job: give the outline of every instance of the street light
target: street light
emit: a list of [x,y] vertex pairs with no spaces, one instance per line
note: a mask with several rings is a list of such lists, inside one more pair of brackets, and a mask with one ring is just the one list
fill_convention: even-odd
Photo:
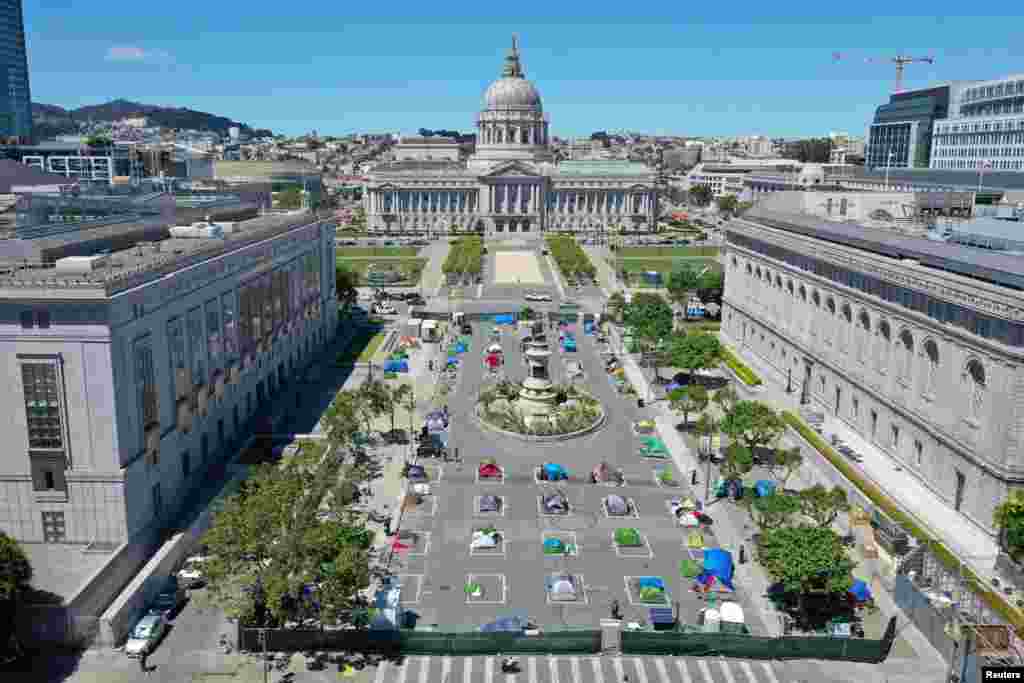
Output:
[[889,173],[891,165],[894,155],[894,151],[890,145],[889,153],[888,153],[886,169],[885,178],[885,190],[888,191],[889,189]]

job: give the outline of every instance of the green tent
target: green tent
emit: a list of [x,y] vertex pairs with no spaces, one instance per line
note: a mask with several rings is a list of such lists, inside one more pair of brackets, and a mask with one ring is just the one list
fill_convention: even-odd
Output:
[[642,602],[664,602],[664,591],[659,588],[651,586],[646,586],[641,588],[640,589],[640,598]]
[[703,563],[699,561],[691,559],[684,559],[680,561],[679,569],[681,578],[685,578],[690,579],[694,578],[703,572]]
[[628,546],[633,547],[642,545],[639,532],[634,528],[621,528],[616,530],[614,536],[616,544],[620,546]]

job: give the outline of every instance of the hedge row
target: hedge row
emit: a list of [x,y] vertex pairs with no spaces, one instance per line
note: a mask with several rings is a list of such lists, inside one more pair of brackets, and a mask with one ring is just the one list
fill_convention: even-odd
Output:
[[749,386],[758,386],[762,384],[761,378],[751,369],[747,366],[734,354],[727,347],[721,347],[723,361],[743,382]]
[[596,275],[596,269],[587,255],[577,242],[574,237],[562,236],[548,236],[547,241],[548,247],[562,274],[566,277],[574,277],[578,275],[585,275],[592,278]]
[[457,239],[451,243],[448,255],[442,267],[442,271],[446,274],[455,273],[461,273],[475,275],[482,272],[483,260],[483,240],[478,236],[470,236]]
[[975,573],[961,563],[957,557],[941,542],[923,530],[890,499],[872,483],[866,481],[807,424],[797,415],[788,411],[782,411],[782,418],[817,450],[867,497],[891,519],[919,541],[923,545],[927,546],[937,559],[950,570],[956,573],[962,572],[967,579],[969,588],[991,609],[1016,628],[1018,633],[1024,635],[1024,614],[1010,605],[998,594],[987,589]]

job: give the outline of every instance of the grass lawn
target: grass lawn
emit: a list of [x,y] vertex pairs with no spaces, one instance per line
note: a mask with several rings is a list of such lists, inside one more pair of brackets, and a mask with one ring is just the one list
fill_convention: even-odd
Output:
[[373,257],[398,258],[404,258],[415,257],[419,250],[417,247],[338,247],[336,251],[337,258],[341,259],[346,258],[369,258]]
[[627,272],[634,273],[649,271],[656,271],[662,273],[665,278],[672,272],[676,264],[684,263],[699,271],[705,267],[709,267],[715,271],[722,271],[722,265],[716,260],[699,257],[686,257],[682,258],[638,258],[616,259],[615,264],[616,272],[621,272],[624,268]]
[[358,357],[358,362],[369,362],[373,357],[384,340],[386,333],[382,332],[377,332],[369,341]]
[[404,282],[414,284],[419,281],[420,276],[426,265],[428,259],[401,257],[375,257],[347,258],[337,257],[336,262],[339,269],[345,269],[355,272],[360,284],[364,284],[367,270],[373,264],[377,264],[382,268],[386,267],[398,270],[405,274]]
[[717,257],[720,251],[720,247],[708,246],[701,246],[689,247],[685,246],[675,247],[658,247],[628,247],[618,250],[617,254],[618,258],[658,258]]

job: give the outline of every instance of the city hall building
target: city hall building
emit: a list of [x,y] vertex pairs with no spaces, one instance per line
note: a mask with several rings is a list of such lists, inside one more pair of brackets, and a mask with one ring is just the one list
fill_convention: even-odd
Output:
[[929,240],[908,227],[865,226],[882,217],[878,208],[869,210],[874,194],[853,192],[803,192],[772,195],[727,228],[723,330],[729,338],[794,380],[806,399],[823,406],[921,480],[953,508],[994,537],[993,509],[1024,481],[1024,257]]
[[118,545],[148,535],[172,522],[184,499],[204,482],[210,467],[225,460],[229,444],[244,441],[250,420],[336,331],[334,227],[303,211],[206,228],[162,229],[161,235],[127,249],[117,247],[118,236],[112,233],[107,250],[91,230],[47,241],[51,251],[78,253],[82,241],[91,241],[92,255],[65,256],[30,268],[8,262],[0,280],[0,329],[5,389],[0,400],[5,447],[0,458],[0,529],[21,542]]
[[477,134],[475,151],[465,162],[448,159],[397,160],[374,168],[365,187],[364,201],[369,229],[382,232],[471,231],[489,235],[559,231],[612,231],[639,232],[654,230],[657,215],[656,172],[643,164],[612,160],[556,162],[550,149],[549,124],[537,88],[525,78],[514,40],[501,76],[484,93],[484,107],[476,119]]

